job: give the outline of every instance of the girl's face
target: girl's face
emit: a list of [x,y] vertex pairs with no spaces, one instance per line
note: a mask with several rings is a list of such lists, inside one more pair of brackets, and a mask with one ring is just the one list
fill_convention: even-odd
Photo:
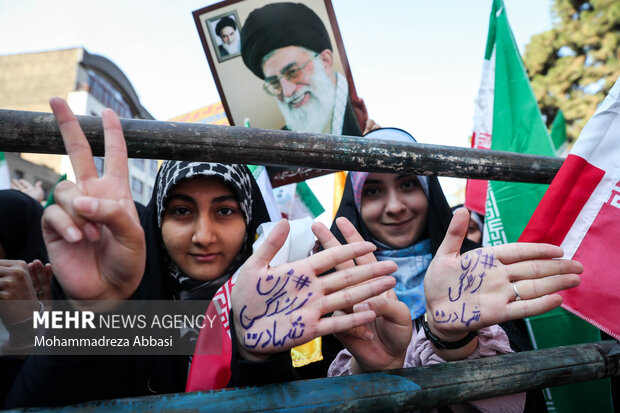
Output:
[[378,240],[383,243],[396,248],[405,248],[416,242],[426,229],[428,205],[428,200],[423,189],[416,176],[375,173],[370,173],[367,178],[362,189],[361,206],[361,214],[364,222],[373,236]]
[[167,198],[162,223],[162,236],[164,244],[170,257],[183,273],[196,280],[205,281],[217,279],[229,268],[241,250],[246,230],[246,224],[238,202],[231,188],[221,180],[216,178],[198,176],[183,181],[174,187]]
[[[483,234],[477,223],[472,219],[470,218],[469,224],[468,226],[467,239],[468,239],[475,242],[479,244],[481,244]],[[472,214],[472,212],[469,213]]]

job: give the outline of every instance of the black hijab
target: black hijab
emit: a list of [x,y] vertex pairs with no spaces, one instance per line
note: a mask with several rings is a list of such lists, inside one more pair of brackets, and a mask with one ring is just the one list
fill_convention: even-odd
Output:
[[17,190],[0,190],[0,243],[5,251],[6,259],[22,260],[28,263],[39,258],[44,264],[48,262],[47,252],[43,240],[41,226],[42,206],[33,198]]
[[[431,252],[434,257],[447,232],[448,227],[453,215],[438,180],[437,176],[427,176],[427,184],[428,211],[426,232],[421,236],[430,238]],[[351,174],[348,175],[341,203],[335,218],[342,216],[350,220],[364,239],[374,243],[375,240],[364,223],[356,205]],[[531,349],[525,325],[523,320],[506,321],[500,324],[508,336],[510,344],[514,351],[523,351]],[[382,130],[386,132],[384,136],[394,136],[389,133],[395,131],[406,135],[415,142],[414,138],[406,132],[393,128],[384,128],[372,132],[365,137],[376,136],[381,139]],[[466,238],[463,243],[460,250],[461,254],[480,247],[480,245]],[[331,230],[341,243],[346,242],[334,221]]]
[[[149,203],[141,214],[141,223],[144,229],[147,247],[147,264],[145,276],[149,278],[156,277],[166,285],[165,289],[171,288],[176,299],[211,299],[219,287],[230,278],[251,254],[257,228],[261,223],[269,221],[269,216],[259,188],[248,168],[245,165],[179,161],[164,161],[157,175],[152,197]],[[246,223],[246,233],[241,251],[230,267],[218,279],[206,282],[195,280],[184,274],[170,258],[163,243],[161,232],[161,226],[166,200],[172,189],[182,181],[196,176],[205,176],[219,178],[232,188],[236,196]]]
[[[436,175],[425,177],[419,177],[420,181],[427,180],[425,191],[428,199],[427,227],[422,236],[430,238],[431,252],[434,257],[446,234],[453,215]],[[346,217],[357,229],[365,240],[375,243],[374,237],[370,233],[356,206],[352,180],[350,173],[347,178],[341,202],[335,217]],[[366,135],[367,138],[375,137],[381,139],[397,140],[401,141],[405,139],[415,142],[414,138],[406,132],[395,128],[382,128],[374,131]],[[480,247],[479,245],[466,239],[461,248],[461,253]],[[345,243],[344,237],[333,222],[331,230],[341,243]],[[401,134],[402,138],[396,137]]]

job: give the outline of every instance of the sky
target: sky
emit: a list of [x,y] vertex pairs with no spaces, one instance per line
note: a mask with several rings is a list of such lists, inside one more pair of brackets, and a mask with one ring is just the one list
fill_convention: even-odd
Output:
[[[398,127],[410,132],[421,143],[468,147],[473,124],[474,100],[479,86],[492,0],[449,0],[439,1],[417,0],[332,0],[357,92],[365,101],[370,117],[382,126]],[[207,0],[53,0],[0,0],[0,55],[77,47],[84,47],[88,52],[105,56],[122,69],[135,88],[143,105],[156,119],[165,120],[220,101],[192,16],[193,11],[215,3]],[[522,54],[531,36],[552,28],[551,0],[504,0],[507,16]],[[441,179],[446,192],[455,192],[463,180]]]

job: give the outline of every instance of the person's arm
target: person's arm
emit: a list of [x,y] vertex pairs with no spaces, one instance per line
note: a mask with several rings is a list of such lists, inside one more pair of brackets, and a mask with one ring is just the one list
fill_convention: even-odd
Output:
[[62,136],[76,176],[76,183],[65,181],[59,183],[54,191],[55,204],[45,209],[42,221],[43,235],[56,278],[69,300],[121,300],[131,296],[140,282],[145,266],[145,241],[129,186],[126,146],[118,117],[109,108],[102,112],[106,151],[104,176],[98,177],[89,145],[75,117],[65,101],[59,98],[52,98],[50,104],[57,119]]
[[[467,358],[474,353],[481,343],[475,331],[509,320],[540,314],[556,307],[561,303],[561,297],[552,293],[579,285],[579,274],[584,268],[576,261],[554,259],[562,256],[562,249],[551,245],[518,243],[474,250],[461,255],[460,248],[467,231],[468,215],[465,209],[456,212],[445,238],[427,271],[424,282],[427,306],[428,330],[427,337],[433,348],[433,353],[447,361]],[[342,360],[336,360],[339,371],[368,371],[392,368],[399,365],[407,346],[403,343],[404,319],[398,321],[406,312],[398,306],[393,304],[384,306],[374,323],[364,329],[353,329],[340,334],[342,341],[354,358],[350,366],[343,367]],[[337,224],[348,242],[357,240],[360,236],[352,225],[343,220]],[[321,233],[319,239],[325,247],[335,246],[337,242],[328,235]],[[513,282],[519,282],[520,300],[516,300]],[[384,328],[387,333],[383,335],[376,333]],[[364,344],[359,337],[365,337],[368,342]]]
[[[463,208],[456,211],[445,238],[428,268],[424,282],[428,324],[431,340],[438,355],[445,360],[456,360],[465,358],[476,350],[478,337],[470,334],[482,328],[508,321],[538,315],[557,307],[562,303],[562,298],[556,292],[577,286],[580,282],[579,273],[583,272],[583,266],[575,261],[559,259],[564,254],[561,248],[549,244],[515,243],[477,249],[461,255],[460,248],[466,235],[469,218],[467,210]],[[462,340],[468,337],[474,337],[470,342],[456,348],[450,348],[451,344]]]
[[[388,370],[402,367],[405,358],[407,346],[411,340],[412,328],[410,312],[406,305],[398,300],[396,294],[391,290],[376,297],[371,298],[351,308],[344,309],[334,315],[371,310],[375,312],[376,318],[369,324],[341,332],[335,335],[347,349],[338,354],[328,371],[328,375],[336,375],[357,374],[365,371]],[[318,239],[325,250],[339,247],[340,243],[324,225],[317,223],[313,228]],[[364,241],[355,227],[345,218],[337,218],[336,224],[348,243]],[[372,252],[358,258],[339,264],[335,269],[342,270],[351,269],[361,265],[377,262],[376,258]]]

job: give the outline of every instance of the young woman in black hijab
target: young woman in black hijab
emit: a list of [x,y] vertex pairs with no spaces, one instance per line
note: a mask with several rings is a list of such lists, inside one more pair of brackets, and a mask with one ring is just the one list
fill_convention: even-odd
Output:
[[[265,359],[274,353],[281,353],[316,337],[367,323],[375,317],[373,312],[345,316],[335,321],[321,319],[321,315],[363,300],[393,287],[393,278],[384,276],[394,270],[393,262],[361,266],[352,273],[339,272],[317,283],[316,275],[342,262],[373,251],[372,244],[362,242],[284,264],[271,266],[272,260],[284,244],[289,231],[287,221],[279,222],[256,252],[250,251],[256,229],[268,215],[256,183],[245,166],[195,162],[166,162],[160,170],[152,199],[139,219],[129,187],[126,147],[119,118],[109,109],[102,113],[106,150],[104,176],[97,175],[89,145],[75,117],[65,101],[55,98],[50,101],[76,175],[76,183],[64,181],[55,188],[55,204],[46,209],[42,220],[44,238],[57,280],[71,307],[100,313],[122,306],[125,300],[165,300],[207,299],[240,268],[231,298],[233,309],[244,317],[244,323],[237,316],[231,324],[241,323],[233,341],[239,340],[249,360]],[[69,404],[84,401],[184,391],[190,360],[188,356],[120,356],[30,356],[8,395],[7,407]],[[248,336],[263,339],[259,348],[256,340],[247,341]],[[261,288],[276,283],[267,293]],[[178,338],[193,335],[178,331]],[[241,371],[239,385],[248,374]]]
[[[424,176],[388,174],[371,174],[364,172],[350,172],[348,177],[340,206],[335,219],[343,217],[348,219],[363,238],[378,246],[374,254],[377,260],[394,260],[400,268],[393,275],[397,281],[394,291],[399,301],[406,304],[414,321],[414,337],[423,330],[422,322],[426,309],[426,297],[424,289],[424,277],[429,266],[445,238],[453,215],[436,176]],[[523,320],[505,321],[500,324],[506,335],[513,351],[531,350],[526,333],[517,327]],[[501,343],[501,330],[497,329],[492,333],[485,331],[485,335],[480,335],[480,353],[511,350]],[[385,128],[368,133],[365,137],[406,142],[416,142],[413,137],[401,129]],[[525,411],[544,411],[544,401],[540,392],[529,392]],[[331,368],[331,374],[342,375],[346,357],[339,357]],[[465,238],[460,247],[461,255],[481,246]],[[339,227],[335,222],[331,230],[341,244],[347,242]],[[427,350],[418,350],[424,354],[423,359],[434,360]],[[408,367],[414,362],[409,358]],[[476,337],[470,334],[469,340]]]
[[[251,247],[257,227],[269,217],[259,189],[246,166],[199,162],[165,161],[158,172],[151,200],[139,217],[146,239],[146,267],[141,281],[131,298],[137,300],[210,300],[218,288],[233,275],[251,254]],[[31,357],[42,363],[29,370],[13,388],[18,389],[33,385],[27,380],[45,380],[45,374],[40,374],[52,366],[68,370],[67,381],[72,383],[75,391],[66,392],[67,383],[63,384],[64,391],[57,391],[56,396],[61,404],[105,398],[176,392],[184,391],[190,360],[188,356],[147,356],[133,357],[113,356],[109,357],[63,357]],[[184,331],[183,340],[195,341],[199,331]],[[48,404],[51,394],[38,396]],[[97,374],[86,374],[88,370],[96,370]]]

